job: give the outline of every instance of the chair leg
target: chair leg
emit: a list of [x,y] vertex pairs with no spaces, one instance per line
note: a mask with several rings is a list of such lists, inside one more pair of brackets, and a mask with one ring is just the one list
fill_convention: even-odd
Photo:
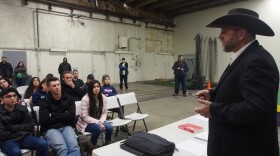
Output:
[[112,112],[112,121],[114,118],[113,119],[114,116],[114,112]]
[[77,135],[77,141],[80,148],[80,152],[81,156],[83,155],[81,147],[81,145],[78,134]]
[[116,128],[115,139],[117,137],[119,129],[119,127]]
[[148,131],[148,129],[144,119],[143,118],[143,122],[145,126],[146,130],[147,133]]
[[133,132],[135,130],[136,122],[137,121],[134,121]]
[[127,132],[128,136],[130,136],[131,135],[129,131],[128,125],[125,125]]

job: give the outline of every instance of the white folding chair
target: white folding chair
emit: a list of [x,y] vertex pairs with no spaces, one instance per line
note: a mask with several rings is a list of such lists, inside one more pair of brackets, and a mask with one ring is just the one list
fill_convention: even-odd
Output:
[[[31,155],[32,155],[31,151],[32,153],[32,150],[25,149],[21,149],[22,156],[23,155],[25,155],[31,153]],[[0,156],[6,156],[6,154],[2,153],[0,149]]]
[[134,131],[136,123],[136,121],[141,120],[143,120],[144,125],[147,133],[148,131],[148,129],[145,122],[145,118],[146,118],[150,115],[146,114],[143,114],[141,111],[140,106],[136,98],[136,96],[134,92],[130,92],[132,93],[120,94],[116,95],[118,99],[120,107],[121,106],[130,105],[134,104],[138,107],[137,108],[136,112],[133,113],[129,115],[125,115],[124,117],[125,119],[129,119],[133,121],[134,121],[133,131]]
[[30,99],[24,99],[23,102],[27,105],[25,106],[30,107]]
[[19,86],[21,87],[17,87],[17,90],[22,97],[23,100],[24,96],[25,92],[28,87],[29,86]]
[[[108,122],[114,127],[116,127],[115,139],[117,135],[120,127],[123,126],[127,127],[126,128],[126,132],[127,130],[128,135],[130,135],[127,124],[128,124],[133,120],[127,119],[121,119],[117,117],[111,120],[106,121]],[[116,108],[120,109],[120,112],[122,112],[122,111],[117,98],[116,96],[109,96],[111,97],[107,97],[107,109],[111,109]],[[123,114],[122,115],[123,117]]]
[[[81,101],[75,101],[76,111],[76,117],[79,118],[81,111]],[[86,135],[91,135],[91,133],[89,132],[85,132],[81,134],[88,136]],[[77,121],[79,120],[77,119],[76,119]],[[75,123],[76,123],[76,122],[75,121]]]

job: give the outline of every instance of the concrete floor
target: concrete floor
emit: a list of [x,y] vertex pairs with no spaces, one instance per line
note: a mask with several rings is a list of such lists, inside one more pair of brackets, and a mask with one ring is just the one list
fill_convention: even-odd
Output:
[[[141,82],[134,83],[129,83],[129,90],[119,90],[119,88],[116,84],[115,86],[119,93],[120,94],[128,92],[135,92],[136,96],[141,108],[142,112],[149,114],[149,117],[145,119],[147,126],[149,131],[163,126],[182,119],[186,118],[195,114],[194,110],[195,104],[193,96],[189,95],[187,97],[183,97],[181,90],[178,97],[173,96],[174,91],[174,87],[168,87],[152,85],[144,84]],[[142,121],[137,121],[135,131],[144,131],[145,127]],[[113,138],[113,142],[121,140],[127,138],[127,133],[120,132],[117,137],[118,138]],[[125,114],[131,112],[136,111],[136,107],[132,106],[125,106]],[[187,92],[193,93],[196,92],[191,90]]]

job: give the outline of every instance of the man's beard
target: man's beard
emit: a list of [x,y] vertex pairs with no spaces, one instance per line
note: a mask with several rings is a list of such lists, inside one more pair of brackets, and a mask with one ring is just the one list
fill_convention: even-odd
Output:
[[233,52],[233,51],[237,44],[237,41],[236,40],[232,40],[228,42],[225,42],[223,48],[224,48],[224,52]]

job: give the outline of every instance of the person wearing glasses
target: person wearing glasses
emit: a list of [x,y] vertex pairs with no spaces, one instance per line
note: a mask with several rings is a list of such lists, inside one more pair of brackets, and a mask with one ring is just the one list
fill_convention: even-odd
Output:
[[3,89],[0,94],[0,98],[3,104],[0,107],[0,146],[1,152],[5,153],[8,156],[22,156],[20,148],[27,149],[36,150],[36,155],[41,156],[48,156],[48,145],[46,141],[42,139],[36,137],[32,135],[34,128],[34,124],[31,116],[29,112],[25,106],[17,104],[17,99],[19,94],[15,88],[8,87]]
[[75,101],[80,101],[85,94],[85,93],[80,87],[75,85],[73,82],[73,76],[71,72],[72,71],[66,71],[63,73],[62,80],[61,84],[62,92],[67,96],[73,97]]
[[91,154],[93,149],[96,148],[97,142],[98,139],[102,132],[103,131],[105,131],[105,145],[110,143],[109,142],[111,141],[111,137],[113,129],[112,125],[106,121],[107,115],[107,101],[106,96],[101,93],[101,85],[99,81],[95,80],[94,80],[88,84],[88,88],[87,93],[82,99],[81,104],[81,112],[80,116],[76,125],[76,129],[80,132],[82,133],[86,131],[92,133],[91,140],[91,144],[87,144],[87,153]]

